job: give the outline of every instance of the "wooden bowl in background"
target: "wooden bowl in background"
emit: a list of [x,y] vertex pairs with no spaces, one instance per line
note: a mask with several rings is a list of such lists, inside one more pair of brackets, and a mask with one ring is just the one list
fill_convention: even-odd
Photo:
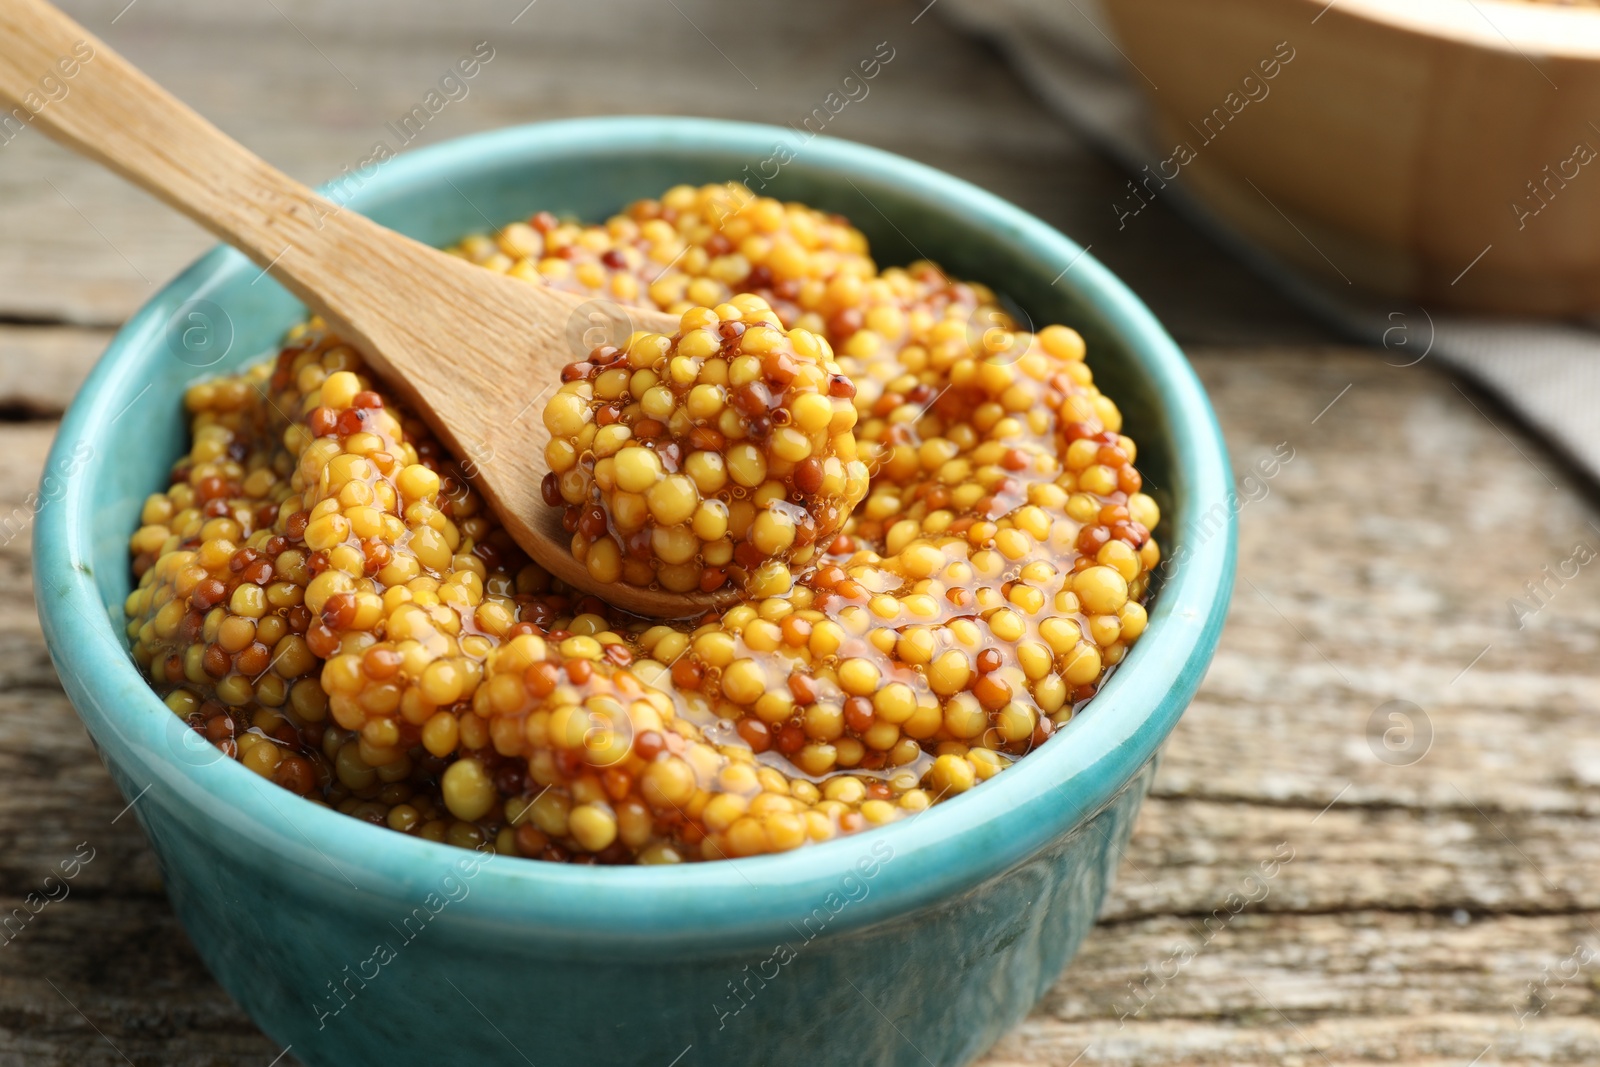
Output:
[[[1436,305],[1488,311],[1561,315],[1600,311],[1600,9],[1494,0],[1170,0],[1102,0],[1121,46],[1152,106],[1165,153],[1187,144],[1193,158],[1164,167],[1240,233],[1284,259],[1327,279]],[[1143,180],[1159,196],[1160,176]]]

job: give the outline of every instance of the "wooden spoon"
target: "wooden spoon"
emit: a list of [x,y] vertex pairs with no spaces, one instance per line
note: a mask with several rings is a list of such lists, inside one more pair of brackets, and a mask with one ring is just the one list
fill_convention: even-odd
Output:
[[542,404],[558,385],[561,367],[588,354],[585,330],[607,325],[610,338],[625,338],[630,330],[678,333],[678,318],[652,309],[630,308],[509,278],[423,245],[331,203],[256,157],[157,85],[87,31],[43,0],[0,0],[0,96],[50,136],[164,200],[255,261],[362,353],[366,360],[473,472],[473,480],[517,543],[552,575],[630,612],[662,618],[685,618],[738,598],[737,591],[679,594],[655,588],[597,583],[572,555],[559,510],[544,504],[540,484],[547,471]]

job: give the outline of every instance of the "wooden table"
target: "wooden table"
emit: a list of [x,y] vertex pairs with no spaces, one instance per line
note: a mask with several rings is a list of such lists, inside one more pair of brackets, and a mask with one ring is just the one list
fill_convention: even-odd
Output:
[[[868,96],[836,117],[829,132],[896,150],[978,181],[1086,241],[1168,321],[1212,392],[1240,473],[1283,444],[1294,456],[1242,509],[1239,587],[1216,664],[1173,739],[1100,926],[1037,1011],[990,1053],[984,1064],[1592,1064],[1600,1061],[1600,958],[1600,857],[1599,568],[1582,568],[1521,623],[1508,604],[1582,546],[1600,552],[1592,490],[1486,397],[1432,366],[1338,345],[1158,204],[1118,232],[1112,207],[1123,181],[1035,103],[991,50],[960,37],[915,2],[829,0],[803,5],[667,0],[622,4],[572,0],[354,3],[83,0],[70,11],[244,142],[305,180],[322,180],[365,155],[384,123],[408,111],[455,58],[486,38],[497,52],[466,98],[438,116],[423,141],[544,117],[629,112],[694,113],[782,122],[801,118],[883,40],[896,50]],[[27,504],[60,411],[116,324],[210,242],[194,226],[28,131],[0,152],[0,593],[0,870],[0,911],[13,907],[84,841],[96,851],[71,890],[0,951],[0,1065],[271,1064],[279,1053],[205,973],[170,911],[153,857],[58,687],[33,614],[28,569]],[[1268,883],[1246,881],[1262,860],[1293,855]],[[1400,707],[1419,729],[1384,737]]]

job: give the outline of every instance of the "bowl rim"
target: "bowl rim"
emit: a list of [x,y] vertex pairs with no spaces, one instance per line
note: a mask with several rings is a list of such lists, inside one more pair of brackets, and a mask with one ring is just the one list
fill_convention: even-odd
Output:
[[[785,854],[664,867],[590,867],[519,861],[484,864],[459,915],[537,929],[579,951],[704,948],[704,928],[717,928],[719,943],[758,942],[791,925],[875,861],[871,890],[828,927],[830,933],[882,921],[974,887],[1014,866],[1109,804],[1153,758],[1196,689],[1215,649],[1233,584],[1236,500],[1222,434],[1201,385],[1180,350],[1137,296],[1086,251],[1045,222],[965,181],[880,149],[820,136],[804,149],[804,165],[830,175],[894,183],[943,210],[1007,233],[1013,254],[1070,266],[1063,280],[1144,367],[1176,443],[1173,463],[1192,497],[1184,530],[1192,550],[1165,580],[1148,629],[1090,707],[1054,741],[982,787],[891,825]],[[361,893],[407,903],[470,852],[392,832],[284,794],[231,759],[187,766],[171,756],[169,728],[178,722],[135,669],[119,626],[120,605],[107,612],[92,578],[94,508],[81,478],[71,478],[57,503],[39,513],[34,536],[34,587],[47,644],[76,707],[124,788],[147,779],[164,787],[151,802],[186,822],[229,859],[268,867],[298,866],[300,876],[342,892],[347,881]],[[349,202],[396,187],[438,185],[443,176],[525,160],[545,151],[734,151],[762,159],[774,138],[794,136],[781,127],[703,119],[624,116],[529,123],[456,139],[396,156]],[[231,271],[257,271],[240,253],[218,246],[169,283],[120,330],[64,415],[46,470],[80,440],[91,440],[139,384],[131,371],[158,338],[171,307]],[[1199,514],[1217,515],[1224,524],[1197,540]]]
[[1589,60],[1600,58],[1600,9],[1527,0],[1476,0],[1468,5],[1455,0],[1331,0],[1298,0],[1303,7],[1319,10],[1315,22],[1323,12],[1340,14],[1369,23],[1459,45],[1506,54],[1537,67],[1534,58],[1563,58]]

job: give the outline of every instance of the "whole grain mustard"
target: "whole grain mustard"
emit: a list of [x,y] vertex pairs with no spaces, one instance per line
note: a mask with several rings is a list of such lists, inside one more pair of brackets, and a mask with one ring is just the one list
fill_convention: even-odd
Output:
[[451,249],[491,271],[679,314],[677,335],[638,334],[574,363],[542,413],[550,435],[545,501],[562,512],[577,555],[595,578],[682,590],[743,589],[739,606],[684,623],[637,619],[559,585],[515,547],[454,460],[317,319],[295,330],[277,359],[187,390],[193,446],[175,466],[169,490],[150,496],[130,545],[138,586],[125,604],[134,657],[173,712],[247,768],[308,799],[407,834],[555,862],[664,863],[782,852],[908,817],[999,773],[1077,713],[1144,630],[1159,511],[1143,487],[1118,408],[1094,386],[1080,335],[1062,325],[1021,332],[984,286],[954,281],[930,263],[877,270],[862,234],[840,218],[729,186],[678,187],[592,227],[540,215]]

